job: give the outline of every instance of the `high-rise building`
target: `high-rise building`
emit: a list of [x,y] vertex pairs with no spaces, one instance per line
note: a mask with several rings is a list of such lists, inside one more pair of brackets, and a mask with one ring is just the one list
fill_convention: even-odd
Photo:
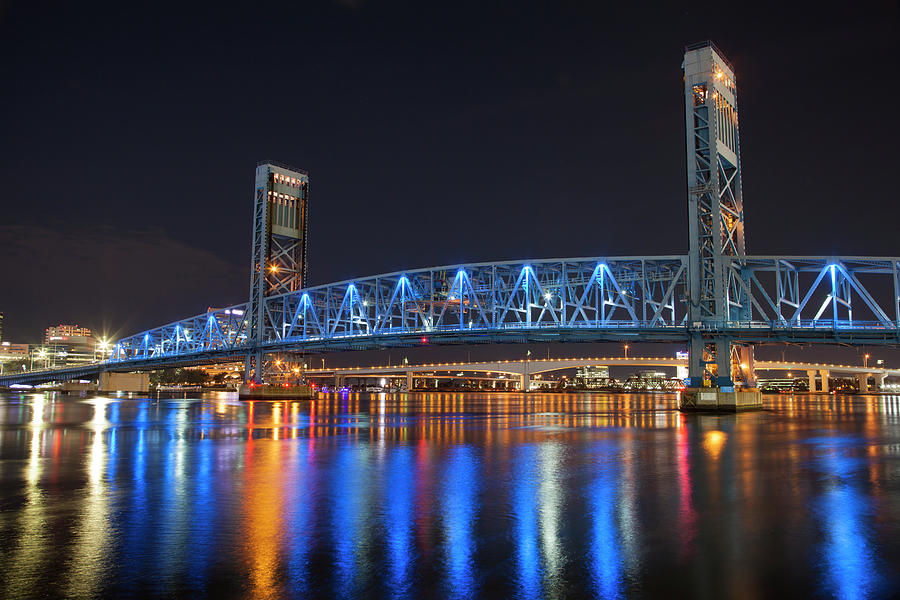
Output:
[[44,345],[48,345],[57,342],[68,341],[70,337],[91,338],[92,334],[91,329],[84,327],[80,327],[77,325],[69,325],[59,324],[61,325],[48,327],[45,331]]
[[35,348],[33,352],[44,361],[45,366],[53,368],[92,363],[97,359],[97,343],[89,328],[72,325],[59,324],[61,325],[46,328],[43,347]]
[[609,366],[585,366],[580,367],[576,370],[575,381],[588,389],[594,389],[609,385],[610,381]]

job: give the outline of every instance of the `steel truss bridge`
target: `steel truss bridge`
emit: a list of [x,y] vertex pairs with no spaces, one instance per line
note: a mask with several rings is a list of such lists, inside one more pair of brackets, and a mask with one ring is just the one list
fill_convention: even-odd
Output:
[[0,384],[61,378],[105,370],[140,370],[243,358],[246,379],[262,380],[273,362],[264,357],[279,353],[305,353],[417,345],[522,342],[664,341],[686,343],[690,354],[689,379],[692,388],[710,383],[717,387],[753,386],[753,344],[763,342],[814,342],[848,344],[900,344],[900,257],[756,256],[745,254],[736,82],[732,66],[710,41],[686,47],[683,62],[689,253],[685,255],[580,258],[467,264],[402,271],[308,288],[305,281],[307,174],[272,163],[260,163],[256,173],[250,302],[187,318],[118,340],[111,357],[105,364],[44,373],[0,376]]
[[[686,342],[693,331],[749,342],[824,342],[841,344],[900,345],[900,258],[746,256],[728,259],[727,318],[719,322],[691,323],[688,318],[687,289],[689,274],[688,256],[606,257],[467,264],[392,273],[335,283],[265,298],[263,336],[257,343],[248,337],[247,303],[197,315],[118,340],[110,359],[104,363],[68,369],[3,376],[0,381],[7,384],[84,377],[103,370],[130,371],[240,359],[251,353],[307,353],[442,344],[626,341]],[[751,314],[751,319],[736,319],[731,313]]]
[[[688,256],[613,257],[467,264],[393,273],[335,283],[264,298],[264,331],[259,342],[249,342],[246,303],[195,316],[119,340],[109,361],[137,366],[144,361],[159,363],[244,355],[254,351],[311,353],[339,350],[362,350],[436,343],[479,343],[557,341],[685,341],[693,329],[742,341],[821,342],[860,344],[900,344],[900,258],[818,257],[742,257],[728,261],[727,317],[719,322],[689,323],[687,302]],[[743,321],[731,315],[731,311],[752,315]]]

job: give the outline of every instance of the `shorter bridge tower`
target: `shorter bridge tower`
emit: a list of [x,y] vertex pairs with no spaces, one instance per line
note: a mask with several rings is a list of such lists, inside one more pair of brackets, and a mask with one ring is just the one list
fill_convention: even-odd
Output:
[[[309,177],[306,171],[268,161],[257,164],[255,176],[251,262],[250,296],[247,314],[247,334],[249,340],[261,341],[265,327],[265,300],[267,296],[297,291],[307,285],[307,248]],[[267,370],[261,351],[245,357],[245,380],[252,379],[261,382]],[[279,359],[276,364],[280,366],[285,362]]]

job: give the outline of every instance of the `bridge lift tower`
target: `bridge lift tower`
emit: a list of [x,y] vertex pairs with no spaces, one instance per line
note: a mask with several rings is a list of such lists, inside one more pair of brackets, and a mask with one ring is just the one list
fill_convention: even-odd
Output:
[[[250,296],[246,318],[248,340],[261,340],[265,327],[264,301],[267,296],[302,290],[307,283],[307,247],[309,176],[305,171],[271,162],[261,162],[256,167],[251,258]],[[261,351],[245,356],[245,381],[251,381],[261,382],[271,365],[267,368],[266,359]]]
[[709,41],[686,47],[683,66],[685,94],[686,144],[689,227],[688,328],[690,339],[689,388],[708,386],[728,389],[735,385],[754,386],[752,347],[734,344],[726,335],[718,334],[728,320],[748,321],[750,302],[739,285],[735,286],[728,276],[725,257],[745,257],[744,218],[742,197],[736,81],[733,69],[720,50]]

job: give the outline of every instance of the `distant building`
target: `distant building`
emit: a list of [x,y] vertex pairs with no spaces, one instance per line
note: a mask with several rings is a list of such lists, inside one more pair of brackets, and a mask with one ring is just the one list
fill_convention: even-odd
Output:
[[637,373],[637,377],[641,379],[649,379],[653,380],[662,379],[668,379],[669,377],[665,372],[652,370],[642,370]]
[[68,338],[73,337],[91,338],[92,334],[91,329],[84,327],[80,327],[77,325],[67,325],[61,324],[57,326],[48,327],[45,331],[44,344],[48,345],[54,342],[63,342],[68,341]]
[[609,368],[606,366],[586,366],[577,368],[575,378],[576,384],[580,384],[589,389],[600,388],[609,385]]
[[29,353],[29,344],[16,344],[7,341],[0,343],[0,360],[22,360],[27,358]]
[[97,352],[97,342],[89,328],[73,325],[59,324],[61,325],[46,328],[43,347],[34,349],[33,354],[40,357],[45,366],[55,368],[85,364],[91,363],[98,359]]
[[0,341],[2,341],[3,323],[4,313],[0,311]]

